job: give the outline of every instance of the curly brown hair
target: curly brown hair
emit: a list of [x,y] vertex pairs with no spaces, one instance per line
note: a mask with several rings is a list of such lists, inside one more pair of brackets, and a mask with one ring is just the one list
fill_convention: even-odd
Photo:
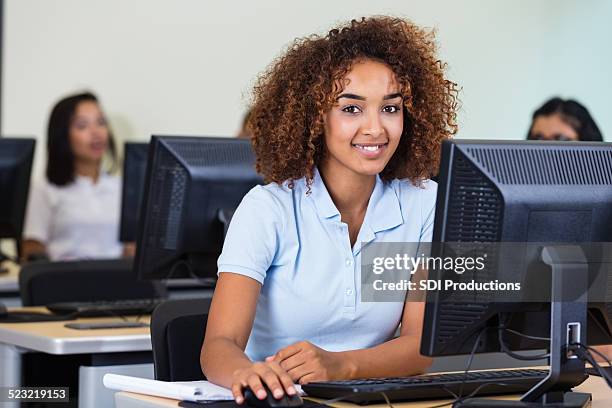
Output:
[[403,97],[404,121],[402,136],[396,151],[380,175],[382,179],[408,178],[415,184],[437,173],[442,141],[451,137],[457,132],[456,113],[458,102],[458,85],[444,78],[443,72],[446,65],[435,57],[434,32],[424,30],[404,19],[380,16],[351,21],[331,30],[324,36],[314,35],[297,40],[259,76],[253,91],[253,103],[248,125],[256,155],[256,170],[270,182],[282,183],[289,180],[289,186],[293,187],[293,181],[306,176],[308,184],[312,183],[314,167],[320,163],[325,154],[323,115],[331,109],[342,90],[342,80],[355,62],[365,59],[378,60],[388,65],[395,74]]

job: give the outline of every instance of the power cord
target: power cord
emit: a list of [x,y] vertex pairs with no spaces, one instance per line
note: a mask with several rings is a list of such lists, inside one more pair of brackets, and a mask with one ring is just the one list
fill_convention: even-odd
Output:
[[[442,388],[449,393],[454,399],[452,401],[427,407],[428,408],[439,408],[451,405],[456,403],[461,402],[478,394],[481,390],[487,386],[493,385],[510,386],[511,384],[500,382],[488,382],[481,384],[469,394],[465,396],[462,395],[465,384],[468,379],[468,374],[471,368],[476,351],[483,335],[489,330],[505,330],[510,331],[505,326],[501,325],[499,326],[488,326],[481,329],[475,341],[467,361],[463,379],[460,385],[458,394],[453,393],[452,391],[445,387]],[[549,341],[549,339],[541,337],[531,336],[512,330],[511,333],[534,340]],[[321,403],[328,404],[342,400],[351,396],[355,396],[357,394],[350,394],[325,401]],[[381,393],[385,399],[389,408],[394,408],[386,394]]]
[[608,363],[608,367],[612,366],[609,359],[604,355],[591,347],[585,345],[581,343],[572,343],[569,348],[574,354],[582,360],[589,363],[596,369],[599,374],[606,382],[609,387],[612,388],[612,379],[609,373],[606,372],[596,360],[593,355],[592,352],[604,358]]
[[550,341],[550,338],[546,337],[540,337],[528,335],[524,334],[512,329],[505,328],[505,331],[528,339],[540,341]]
[[542,341],[550,341],[550,338],[539,337],[527,335],[511,329],[508,329],[507,326],[513,316],[505,314],[500,317],[505,320],[499,324],[501,325],[498,328],[498,341],[502,352],[515,359],[523,361],[531,361],[545,359],[550,357],[550,353],[548,353],[537,355],[524,355],[516,353],[509,349],[504,339],[504,332],[508,331],[511,333],[527,339]]
[[[489,330],[498,330],[498,335],[505,331],[518,336],[537,341],[550,341],[549,338],[528,335],[506,327],[506,324],[510,321],[508,320],[503,322],[498,326],[488,326],[481,329],[477,336],[468,358],[462,381],[459,387],[459,393],[456,394],[446,387],[441,387],[454,399],[451,401],[427,407],[428,408],[439,408],[451,405],[465,400],[471,398],[481,392],[485,387],[493,385],[504,386],[511,386],[512,384],[501,382],[486,382],[481,384],[469,394],[465,396],[462,395],[465,384],[468,379],[468,375],[471,368],[476,351],[480,343],[482,336]],[[536,360],[549,357],[549,354],[533,356],[524,356],[513,352],[507,348],[502,335],[499,339],[502,350],[507,354],[520,360]],[[326,405],[343,400],[350,397],[354,397],[360,393],[353,393],[323,401],[320,403]],[[394,408],[385,392],[381,392],[389,408]],[[601,353],[596,350],[592,350],[599,354],[605,358]]]
[[480,332],[477,337],[475,341],[468,360],[466,367],[464,371],[464,376],[459,388],[459,394],[457,399],[460,399],[462,396],[465,383],[468,378],[468,374],[471,368],[473,361],[474,356],[479,345],[482,336],[487,330],[495,328],[493,327],[484,327]]
[[612,363],[608,358],[608,357],[599,351],[594,348],[590,346],[581,345],[584,347],[588,350],[595,353],[599,356],[603,358],[608,364],[609,369],[611,366],[612,368]]
[[385,392],[380,392],[384,398],[386,402],[388,407],[390,408],[394,408],[394,407],[391,403],[389,398],[388,397]]
[[505,329],[501,327],[498,331],[498,336],[500,347],[502,352],[515,359],[523,361],[531,361],[545,359],[550,357],[550,353],[541,354],[537,355],[524,355],[516,353],[510,350],[507,346],[504,340],[503,333]]
[[[461,402],[476,395],[485,387],[491,385],[499,385],[506,386],[510,385],[502,382],[488,382],[484,383],[479,386],[467,396],[463,396],[463,389],[468,377],[468,373],[472,364],[474,356],[482,336],[487,330],[494,329],[498,331],[499,340],[502,351],[511,357],[520,359],[521,360],[535,360],[549,357],[549,354],[534,356],[525,356],[515,353],[508,349],[503,341],[503,335],[501,335],[504,331],[508,331],[513,334],[533,340],[550,341],[550,339],[542,337],[532,336],[507,328],[506,326],[512,316],[506,316],[509,318],[497,326],[491,326],[485,327],[481,330],[476,339],[468,360],[464,373],[464,377],[461,383],[458,395],[451,393],[455,399],[453,401],[428,407],[426,408],[439,408]],[[447,388],[446,391],[451,392]]]
[[[320,404],[325,405],[331,404],[345,399],[356,395],[356,393],[350,393],[352,394],[348,394],[338,397],[337,397],[320,402]],[[386,394],[385,392],[379,392],[379,394],[381,394],[385,400],[388,407],[389,408],[395,408],[392,404],[389,398]]]
[[[457,403],[462,402],[476,395],[486,387],[491,385],[504,386],[512,386],[512,384],[492,382],[487,382],[480,385],[469,394],[463,397],[458,397],[453,393],[456,398],[452,401],[443,403],[433,406],[427,407],[428,408],[439,408]],[[446,390],[449,391],[451,390]]]

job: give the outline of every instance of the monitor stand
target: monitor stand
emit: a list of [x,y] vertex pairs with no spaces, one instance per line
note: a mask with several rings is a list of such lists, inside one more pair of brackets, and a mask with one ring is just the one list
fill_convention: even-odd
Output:
[[519,401],[503,401],[480,398],[471,398],[453,404],[453,408],[535,408],[539,407],[564,408],[581,408],[590,406],[591,394],[572,392],[571,389],[581,383],[588,377],[585,373],[585,363],[568,349],[568,344],[576,342],[587,344],[586,336],[588,273],[588,263],[580,246],[547,246],[542,249],[541,260],[551,267],[551,296],[550,367],[548,376],[521,397]]

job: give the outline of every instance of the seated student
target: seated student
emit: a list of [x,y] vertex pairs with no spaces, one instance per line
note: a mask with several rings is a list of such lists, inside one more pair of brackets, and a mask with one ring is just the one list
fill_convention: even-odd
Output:
[[[456,133],[457,85],[444,78],[443,66],[435,55],[434,36],[402,18],[376,17],[351,22],[330,31],[326,36],[310,36],[297,41],[260,78],[255,88],[250,123],[258,170],[271,184],[255,187],[245,197],[234,214],[218,264],[219,277],[210,310],[201,357],[202,370],[210,381],[232,389],[237,404],[245,402],[242,388],[249,386],[260,398],[265,398],[264,382],[278,399],[284,393],[295,394],[293,383],[362,377],[409,375],[423,372],[432,360],[419,354],[424,304],[416,302],[360,303],[360,251],[370,242],[431,242],[437,184],[428,180],[438,167],[442,141]],[[393,338],[399,325],[399,338]]]
[[529,140],[549,140],[572,141],[603,141],[602,135],[598,127],[586,108],[581,104],[574,100],[564,100],[558,97],[556,97],[547,101],[533,113],[532,121],[527,138]]
[[120,177],[102,168],[102,162],[105,155],[110,155],[112,172],[117,166],[117,157],[114,139],[97,99],[93,94],[87,92],[64,98],[55,105],[50,116],[48,127],[46,179],[34,182],[30,193],[25,222],[23,250],[24,258],[46,257],[52,260],[115,258],[122,256],[124,249],[118,239],[121,189]]

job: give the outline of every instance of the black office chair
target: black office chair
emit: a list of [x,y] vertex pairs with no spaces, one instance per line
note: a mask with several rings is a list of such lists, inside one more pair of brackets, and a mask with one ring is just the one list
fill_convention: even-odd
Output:
[[32,262],[24,265],[21,269],[19,276],[19,288],[23,306],[40,306],[52,303],[65,302],[140,299],[166,297],[166,288],[159,282],[137,280],[132,270],[132,260],[124,259],[116,260],[94,260],[53,262],[43,261]]
[[201,370],[199,358],[205,332],[211,299],[180,299],[166,301],[159,305],[154,311],[151,317],[151,337],[154,363],[155,379],[163,381],[189,381],[204,380],[205,378]]

